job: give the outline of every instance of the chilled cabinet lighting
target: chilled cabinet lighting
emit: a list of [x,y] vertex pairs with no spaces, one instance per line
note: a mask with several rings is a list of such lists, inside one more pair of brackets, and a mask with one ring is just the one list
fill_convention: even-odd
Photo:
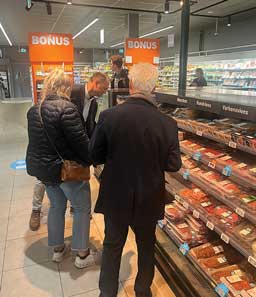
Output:
[[121,45],[125,44],[125,42],[121,42],[110,46],[110,48],[111,48]]
[[31,0],[26,0],[26,4],[25,8],[27,11],[31,11],[30,10],[34,4],[33,3]]
[[74,36],[73,37],[72,39],[75,39],[76,38],[88,29],[100,19],[98,18],[95,19],[89,24],[80,31]]
[[67,3],[68,5],[72,5],[72,0],[68,0]]
[[1,29],[9,44],[11,47],[13,45],[8,36],[4,28],[0,22],[0,29]]

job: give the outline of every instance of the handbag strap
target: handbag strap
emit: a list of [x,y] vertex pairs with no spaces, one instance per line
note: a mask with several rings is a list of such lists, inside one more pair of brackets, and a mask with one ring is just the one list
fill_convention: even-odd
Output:
[[44,102],[40,102],[38,113],[39,112],[40,123],[41,122],[44,132],[48,140],[53,148],[56,152],[58,156],[64,164],[64,160],[57,149],[55,145],[52,141],[50,137],[44,124],[41,111],[42,107],[42,103]]

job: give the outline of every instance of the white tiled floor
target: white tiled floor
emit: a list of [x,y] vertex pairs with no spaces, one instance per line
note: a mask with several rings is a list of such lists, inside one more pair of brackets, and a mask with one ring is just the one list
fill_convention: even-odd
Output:
[[[25,111],[27,107],[19,104],[15,108],[15,113],[20,113],[16,120],[13,114],[13,110],[9,107],[5,111],[1,110],[2,105],[0,102],[0,282],[1,288],[0,297],[95,297],[99,296],[98,284],[100,267],[96,266],[90,269],[78,270],[73,266],[71,255],[58,265],[51,262],[51,251],[47,246],[47,220],[48,200],[45,196],[41,228],[36,232],[30,231],[28,227],[31,209],[32,194],[34,179],[27,175],[25,171],[17,171],[10,169],[10,163],[18,159],[24,159],[26,147]],[[134,297],[133,286],[136,273],[136,246],[133,233],[130,231],[123,255],[120,274],[120,285],[118,297]],[[97,248],[101,248],[104,232],[103,216],[94,214],[91,226],[91,244]],[[174,295],[157,270],[152,288],[154,297],[174,297]],[[67,214],[65,235],[68,241],[71,235],[72,218]],[[95,202],[99,185],[93,177],[91,182],[93,201]],[[5,121],[14,121],[12,125],[3,121],[3,113]],[[11,113],[7,117],[6,113]]]

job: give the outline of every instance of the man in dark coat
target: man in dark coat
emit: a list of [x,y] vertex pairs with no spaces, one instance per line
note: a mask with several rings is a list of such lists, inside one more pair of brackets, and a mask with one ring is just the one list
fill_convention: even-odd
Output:
[[89,137],[91,136],[96,124],[95,119],[98,110],[97,97],[101,97],[104,93],[105,94],[109,86],[109,80],[106,74],[100,72],[96,72],[89,80],[85,85],[75,85],[72,90],[71,96],[71,100],[78,108],[78,110],[83,117],[85,124],[86,129]]
[[113,74],[113,76],[111,80],[111,89],[128,89],[129,87],[128,69],[123,68],[123,59],[121,56],[117,55],[111,57],[111,62]]
[[181,166],[177,124],[174,120],[160,113],[155,105],[151,94],[155,87],[158,76],[156,68],[150,64],[140,64],[134,65],[130,72],[130,98],[120,105],[102,112],[90,143],[89,149],[94,164],[105,164],[102,176],[99,195],[95,209],[95,212],[104,214],[105,224],[105,234],[100,281],[101,297],[117,297],[120,264],[123,247],[127,237],[129,226],[134,230],[138,251],[138,272],[135,283],[135,289],[136,297],[151,297],[150,287],[154,276],[154,257],[155,229],[158,220],[163,218],[164,212],[164,203],[165,184],[164,171],[174,172],[179,170]]

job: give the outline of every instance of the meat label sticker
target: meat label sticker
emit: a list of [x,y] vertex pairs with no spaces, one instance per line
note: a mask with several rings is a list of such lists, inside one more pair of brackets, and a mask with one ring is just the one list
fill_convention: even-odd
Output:
[[217,246],[213,247],[215,254],[218,254],[223,252],[224,250],[222,246],[220,245],[221,246]]
[[232,284],[239,282],[243,281],[242,280],[238,275],[233,275],[235,276],[231,276],[227,277],[227,280]]
[[228,145],[230,147],[236,149],[237,147],[237,143],[232,141],[230,141]]
[[238,207],[236,209],[236,213],[243,218],[245,217],[245,211],[242,209]]
[[213,223],[209,221],[208,221],[206,225],[210,230],[214,230],[215,227]]
[[193,211],[193,216],[198,219],[200,218],[200,213],[196,210]]
[[250,264],[256,268],[256,259],[254,257],[250,256],[249,255],[248,261]]
[[215,291],[220,297],[224,297],[228,296],[229,290],[227,286],[224,284],[223,283],[219,284],[215,289]]
[[230,240],[230,239],[226,234],[222,233],[221,235],[221,239],[227,244],[229,244]]
[[196,135],[201,136],[203,136],[203,131],[197,130],[196,133]]

